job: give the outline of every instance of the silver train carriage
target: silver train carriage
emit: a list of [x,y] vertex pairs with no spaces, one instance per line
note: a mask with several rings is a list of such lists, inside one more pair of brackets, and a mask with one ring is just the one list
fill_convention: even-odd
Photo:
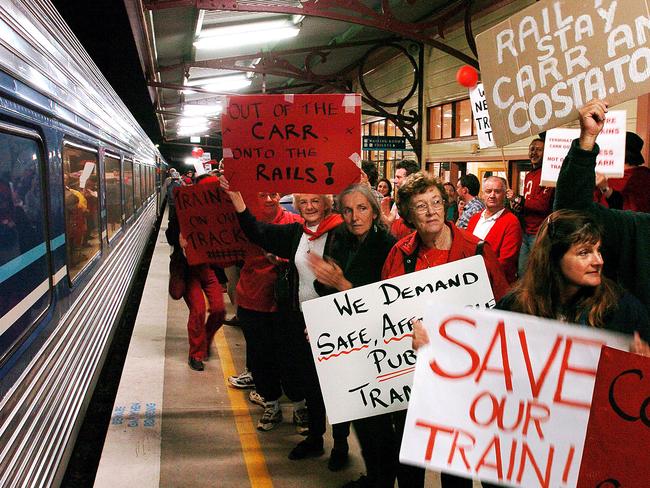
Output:
[[57,486],[60,482],[122,309],[129,298],[130,286],[159,211],[161,178],[166,165],[158,152],[48,0],[3,0],[0,4],[0,486]]

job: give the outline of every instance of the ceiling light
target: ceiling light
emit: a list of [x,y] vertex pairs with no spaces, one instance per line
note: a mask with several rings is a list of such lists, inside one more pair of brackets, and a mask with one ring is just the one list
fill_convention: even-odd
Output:
[[[238,74],[234,75],[209,77],[189,79],[185,83],[186,87],[198,86],[206,90],[217,92],[232,91],[248,87],[252,83],[252,79],[248,78],[245,74]],[[192,92],[191,88],[183,91],[185,93]]]
[[205,115],[203,116],[215,115],[220,114],[223,108],[221,104],[202,105],[196,104],[185,104],[183,107],[183,114],[187,116],[192,116]]
[[294,25],[289,19],[280,19],[278,20],[240,24],[224,27],[220,27],[205,29],[201,32],[194,44],[196,48],[224,49],[228,48],[267,43],[297,36],[300,30],[300,26]]
[[202,125],[204,126],[194,126],[180,127],[177,131],[177,135],[205,135],[209,130],[208,126]]
[[178,127],[190,127],[203,126],[207,126],[208,120],[204,117],[183,117],[178,122]]

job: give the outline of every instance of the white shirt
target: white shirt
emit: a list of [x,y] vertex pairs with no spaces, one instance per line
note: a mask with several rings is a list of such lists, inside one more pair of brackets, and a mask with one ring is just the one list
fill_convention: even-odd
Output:
[[505,210],[505,208],[489,217],[486,217],[487,209],[482,212],[479,218],[475,228],[472,234],[482,240],[484,240],[491,229],[494,225],[497,219],[502,215]]
[[[309,241],[309,234],[303,233],[295,255],[294,260],[299,276],[299,286],[298,291],[300,305],[304,301],[320,297],[314,287],[314,281],[316,277],[309,265],[307,258],[310,253],[314,253],[322,258],[328,233],[325,233],[316,239]],[[314,231],[319,227],[317,226],[307,226],[310,230]]]

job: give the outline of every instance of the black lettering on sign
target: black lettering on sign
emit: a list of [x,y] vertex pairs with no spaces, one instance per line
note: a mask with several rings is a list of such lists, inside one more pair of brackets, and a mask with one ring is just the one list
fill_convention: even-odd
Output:
[[356,314],[365,313],[369,311],[365,306],[365,302],[360,298],[351,303],[350,299],[347,293],[344,294],[345,299],[345,303],[339,304],[337,298],[334,298],[334,303],[340,315],[342,316],[345,314],[352,316],[355,312]]
[[621,484],[618,480],[611,478],[604,480],[599,483],[594,487],[596,488],[621,488]]
[[318,139],[318,135],[313,132],[313,126],[309,124],[305,124],[296,130],[296,124],[287,124],[281,128],[277,124],[273,124],[270,131],[263,122],[257,122],[251,126],[251,133],[253,137],[259,140],[273,140],[274,138],[278,138],[284,140],[298,139],[305,140],[309,138]]
[[259,163],[256,167],[256,180],[277,181],[291,180],[296,181],[305,181],[308,183],[315,183],[317,179],[314,173],[315,169],[311,167],[302,167],[298,166],[292,167],[287,166],[283,168],[279,167],[274,167],[269,171],[267,164]]
[[[635,422],[639,420],[648,427],[650,428],[650,396],[642,402],[639,409],[638,416],[635,416],[636,412],[626,412],[617,400],[617,397],[615,389],[618,381],[625,376],[632,375],[638,377],[641,381],[644,377],[643,372],[638,369],[631,369],[622,372],[611,383],[609,391],[609,402],[612,409],[622,419],[629,422]],[[621,398],[625,398],[625,394],[618,397]]]

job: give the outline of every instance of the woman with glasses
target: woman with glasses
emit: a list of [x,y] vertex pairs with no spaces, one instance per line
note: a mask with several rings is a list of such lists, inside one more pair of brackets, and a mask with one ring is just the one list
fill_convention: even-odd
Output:
[[[309,434],[289,454],[289,459],[294,460],[320,456],[324,453],[323,436],[326,430],[326,414],[317,374],[311,351],[305,335],[305,324],[300,303],[320,296],[314,288],[315,276],[309,263],[310,255],[324,256],[332,245],[334,237],[333,230],[344,222],[341,216],[332,212],[333,202],[331,195],[305,194],[294,194],[294,205],[305,223],[274,224],[258,221],[247,208],[240,192],[229,191],[229,182],[222,175],[221,184],[232,200],[242,231],[251,242],[278,257],[289,260],[288,291],[288,303],[278,303],[281,323],[285,326],[285,349],[284,359],[291,362],[291,370],[295,376],[295,382],[302,387],[309,414]],[[333,425],[334,449],[337,461],[347,462],[349,423]]]
[[[382,270],[382,279],[386,279],[452,262],[479,254],[483,256],[495,300],[500,300],[507,292],[508,284],[494,252],[487,243],[482,243],[470,233],[458,228],[451,222],[445,220],[448,203],[448,197],[442,184],[433,177],[424,172],[417,172],[407,177],[397,193],[397,205],[399,213],[405,223],[416,231],[397,242],[389,254]],[[400,487],[418,488],[424,485],[424,469],[400,465],[397,476]],[[443,488],[472,487],[472,480],[442,473],[441,480]],[[397,436],[401,440],[406,411],[393,413]]]

